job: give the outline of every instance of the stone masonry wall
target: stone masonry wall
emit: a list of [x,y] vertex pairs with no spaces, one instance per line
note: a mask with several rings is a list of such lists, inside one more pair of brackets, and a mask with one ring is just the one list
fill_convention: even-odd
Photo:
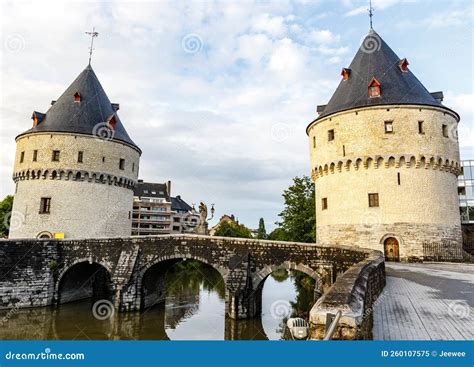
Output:
[[343,312],[332,338],[337,340],[372,339],[373,315],[372,316],[373,305],[385,286],[385,265],[382,253],[375,251],[370,257],[360,262],[349,269],[341,276],[337,280],[327,293],[318,300],[310,312],[311,339],[323,339],[326,332],[326,321],[328,313],[335,315],[339,311]]
[[21,241],[5,240],[0,241],[1,260],[0,269],[0,308],[27,307],[54,304],[61,298],[59,293],[61,280],[74,265],[83,263],[98,264],[106,270],[111,283],[114,303],[119,310],[124,311],[140,310],[143,306],[142,280],[147,271],[156,265],[162,266],[167,260],[192,259],[201,261],[215,268],[223,277],[226,287],[226,311],[232,319],[255,317],[261,311],[261,291],[264,279],[277,269],[298,269],[315,278],[321,291],[329,288],[337,278],[353,265],[362,261],[371,254],[371,250],[341,246],[318,245],[189,235],[166,235],[122,238],[75,240],[25,240]]
[[[460,219],[457,189],[457,176],[460,172],[460,163],[456,116],[443,108],[409,105],[361,108],[340,112],[315,121],[308,127],[312,175],[316,189],[316,230],[318,243],[341,244],[380,249],[380,240],[390,234],[399,239],[401,259],[422,258],[424,242],[434,239],[451,242],[455,247],[461,245]],[[378,205],[369,206],[369,194],[378,194]],[[393,131],[388,133],[384,130],[386,120],[392,123]],[[424,132],[419,132],[419,121],[423,121]],[[328,139],[330,129],[334,131],[334,139]],[[323,199],[327,205],[323,209]]]
[[384,252],[384,240],[388,237],[393,237],[397,239],[399,243],[400,255],[400,261],[415,261],[431,260],[432,255],[424,250],[426,244],[443,243],[449,245],[445,252],[451,253],[450,260],[462,260],[462,244],[460,240],[461,234],[461,227],[453,225],[437,225],[406,223],[383,224],[371,223],[367,224],[351,225],[338,225],[320,226],[318,229],[318,240],[322,242],[330,241],[335,244],[343,245],[360,244],[366,244],[365,247]]
[[54,275],[54,270],[56,265],[57,253],[57,248],[56,244],[49,242],[36,241],[32,242],[26,241],[0,241],[0,309],[19,307],[32,307],[45,306],[52,303],[55,282]]
[[[16,225],[10,229],[10,238],[36,238],[40,232],[62,232],[66,238],[82,238],[120,236],[128,236],[131,232],[131,214],[133,203],[133,188],[138,177],[140,153],[137,149],[123,143],[77,134],[45,133],[26,134],[18,139],[13,176],[16,186],[13,207],[13,214]],[[51,198],[50,214],[39,214],[41,198]],[[52,161],[52,150],[60,150],[59,161]],[[83,152],[83,162],[78,162],[78,151]],[[124,159],[124,170],[119,167],[120,159]],[[33,162],[33,153],[36,149],[38,158]]]

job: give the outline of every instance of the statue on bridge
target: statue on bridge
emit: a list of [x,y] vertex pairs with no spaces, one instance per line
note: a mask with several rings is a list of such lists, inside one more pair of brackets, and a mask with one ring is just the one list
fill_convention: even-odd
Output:
[[203,235],[208,235],[208,221],[212,219],[213,218],[215,209],[214,208],[214,204],[211,204],[211,217],[207,219],[208,213],[207,205],[203,202],[201,201],[199,205],[199,213],[200,219],[199,224],[197,229],[197,233]]

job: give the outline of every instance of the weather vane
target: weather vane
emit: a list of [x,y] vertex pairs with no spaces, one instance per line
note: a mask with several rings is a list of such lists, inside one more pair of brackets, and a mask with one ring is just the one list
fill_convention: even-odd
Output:
[[368,8],[369,12],[370,24],[370,29],[373,29],[372,20],[373,16],[373,12],[374,10],[372,6],[372,2],[373,1],[369,0],[369,10]]
[[91,45],[89,49],[89,65],[91,64],[91,60],[93,51],[94,50],[93,46],[94,38],[97,37],[98,37],[99,33],[95,31],[95,27],[93,27],[92,32],[86,32],[84,33],[91,36]]

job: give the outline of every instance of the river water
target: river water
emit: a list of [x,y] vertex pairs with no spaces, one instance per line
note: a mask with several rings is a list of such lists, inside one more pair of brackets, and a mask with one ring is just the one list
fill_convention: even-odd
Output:
[[117,313],[101,321],[92,311],[92,303],[90,299],[64,304],[56,308],[47,307],[28,309],[15,309],[8,311],[0,311],[0,339],[49,339],[72,340],[129,340],[134,339],[151,340],[278,340],[291,338],[285,328],[287,317],[300,316],[306,318],[313,302],[314,281],[301,273],[296,272],[276,271],[265,280],[262,298],[262,317],[249,320],[232,320],[225,317],[224,284],[218,272],[204,265],[190,268],[177,264],[166,274],[166,301],[140,312]]

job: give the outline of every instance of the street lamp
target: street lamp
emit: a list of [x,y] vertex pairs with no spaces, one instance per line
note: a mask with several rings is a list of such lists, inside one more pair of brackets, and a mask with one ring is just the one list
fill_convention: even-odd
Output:
[[214,205],[216,204],[212,203],[211,206],[211,217],[205,220],[208,221],[209,221],[213,219],[215,211]]

